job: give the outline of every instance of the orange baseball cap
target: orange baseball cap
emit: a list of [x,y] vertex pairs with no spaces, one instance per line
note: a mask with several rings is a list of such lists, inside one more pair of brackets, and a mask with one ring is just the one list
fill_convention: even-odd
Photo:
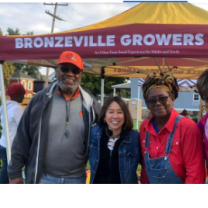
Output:
[[62,52],[58,60],[57,65],[63,63],[69,63],[73,64],[79,68],[79,69],[83,70],[84,66],[83,68],[83,62],[81,58],[77,53],[70,51],[66,51]]

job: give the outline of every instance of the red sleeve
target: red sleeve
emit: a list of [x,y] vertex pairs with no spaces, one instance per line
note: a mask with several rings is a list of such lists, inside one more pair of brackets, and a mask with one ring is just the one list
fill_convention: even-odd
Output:
[[144,162],[144,144],[143,142],[145,135],[144,127],[147,121],[147,119],[145,119],[142,123],[140,127],[140,140],[142,155],[142,165],[141,163],[142,167],[141,172],[140,182],[143,184],[149,184],[148,178],[147,176],[145,167]]
[[182,155],[186,172],[186,176],[185,183],[188,184],[204,184],[205,182],[205,150],[201,132],[195,123],[188,123],[188,126],[184,127],[185,130],[182,137],[182,147],[181,145],[182,151]]

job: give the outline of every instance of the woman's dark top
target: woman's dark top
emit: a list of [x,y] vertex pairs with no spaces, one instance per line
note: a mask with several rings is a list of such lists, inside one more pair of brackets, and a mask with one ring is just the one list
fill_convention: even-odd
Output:
[[112,136],[112,131],[110,130],[106,127],[107,128],[103,128],[102,135],[100,141],[100,151],[99,162],[94,181],[92,182],[95,184],[120,184],[121,182],[119,170],[119,166],[118,155],[119,154],[118,150],[121,143],[124,138],[125,132],[123,132],[120,136],[120,137],[116,142],[112,151],[108,149],[108,144],[109,138],[106,133],[106,129],[108,134],[108,135]]

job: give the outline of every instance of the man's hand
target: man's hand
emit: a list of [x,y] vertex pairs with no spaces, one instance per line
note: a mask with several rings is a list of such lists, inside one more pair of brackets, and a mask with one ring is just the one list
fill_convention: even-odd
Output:
[[22,177],[18,177],[20,178],[15,178],[10,180],[10,184],[23,184],[23,180]]

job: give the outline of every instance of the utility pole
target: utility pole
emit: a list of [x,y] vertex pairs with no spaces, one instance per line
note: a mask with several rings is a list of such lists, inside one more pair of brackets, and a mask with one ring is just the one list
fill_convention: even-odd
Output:
[[[44,12],[53,17],[52,24],[51,32],[52,34],[54,30],[55,20],[56,19],[57,19],[61,21],[66,21],[60,18],[61,17],[56,16],[57,6],[68,6],[67,2],[66,4],[62,4],[54,3],[56,4],[50,3],[51,4],[45,3],[44,4],[44,5],[48,5],[53,6],[55,5],[54,12],[54,14],[52,14],[48,11],[46,11]],[[45,83],[45,87],[49,86],[48,85],[48,83],[49,69],[47,66],[46,78]]]

